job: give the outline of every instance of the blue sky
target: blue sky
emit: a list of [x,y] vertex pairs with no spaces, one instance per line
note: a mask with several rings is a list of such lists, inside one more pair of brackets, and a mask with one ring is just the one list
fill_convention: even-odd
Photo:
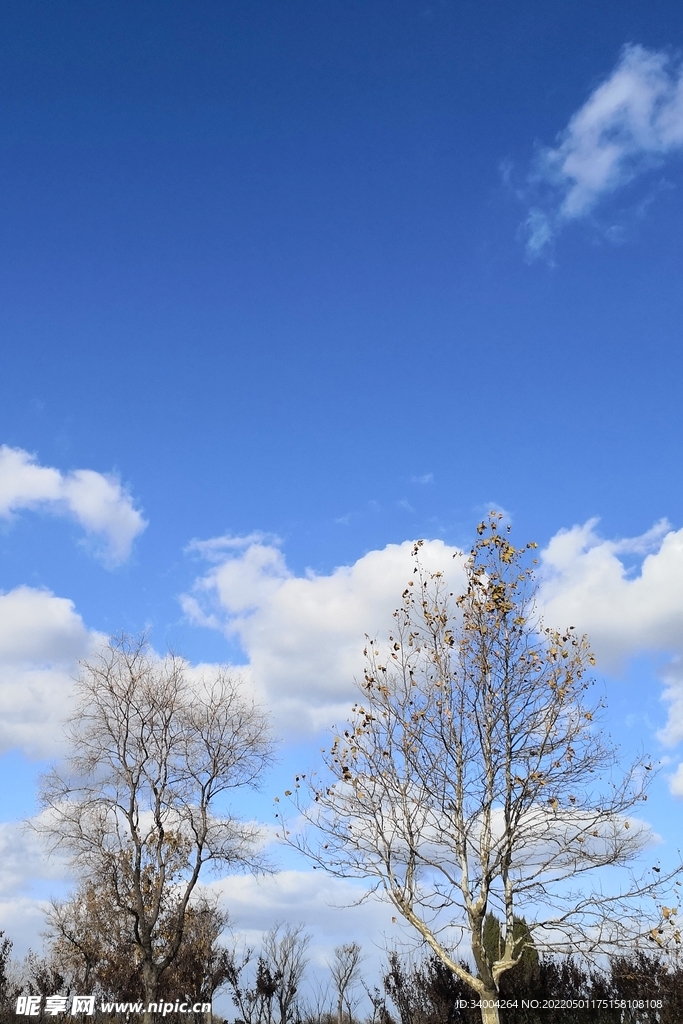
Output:
[[[9,0],[0,12],[0,445],[0,582],[6,615],[0,633],[3,801],[0,845],[17,846],[15,820],[32,812],[35,770],[53,750],[76,661],[102,633],[151,627],[158,648],[172,642],[196,662],[233,661],[274,707],[287,774],[329,717],[354,698],[349,684],[364,631],[381,631],[399,592],[408,540],[430,537],[435,560],[469,541],[476,523],[492,504],[509,512],[518,538],[542,544],[550,615],[573,617],[594,636],[618,739],[668,759],[652,814],[669,847],[680,843],[677,769],[683,726],[683,491],[680,469],[683,175],[683,9],[665,2],[335,2],[43,2]],[[0,925],[25,943],[38,931],[39,898],[61,875],[25,851],[0,878]],[[245,929],[291,912],[270,889],[257,921],[252,890],[240,905]],[[293,728],[307,706],[318,709],[306,726]]]

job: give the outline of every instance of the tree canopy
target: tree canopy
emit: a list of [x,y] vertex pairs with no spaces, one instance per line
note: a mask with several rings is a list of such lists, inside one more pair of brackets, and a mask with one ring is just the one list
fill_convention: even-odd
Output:
[[156,1000],[161,977],[179,957],[185,930],[206,920],[191,903],[203,868],[242,869],[259,866],[259,827],[239,818],[217,802],[234,790],[258,785],[272,754],[266,714],[243,694],[239,681],[221,669],[191,679],[188,663],[176,656],[156,657],[146,639],[122,636],[103,646],[94,660],[83,664],[77,687],[77,703],[68,725],[69,753],[63,768],[56,768],[44,779],[42,792],[43,812],[36,826],[58,847],[65,849],[84,885],[70,906],[60,908],[54,920],[66,939],[83,931],[78,922],[91,916],[104,924],[85,937],[95,959],[114,934],[123,959],[109,957],[112,969],[120,972],[135,966],[141,977],[147,1002]]

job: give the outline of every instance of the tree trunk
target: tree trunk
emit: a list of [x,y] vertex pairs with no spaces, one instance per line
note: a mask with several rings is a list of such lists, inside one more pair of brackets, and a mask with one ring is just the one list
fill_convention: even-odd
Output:
[[481,995],[481,1014],[482,1024],[499,1024],[500,1018],[497,1004],[499,999],[499,994],[496,990],[492,990]]
[[150,1003],[157,1003],[158,978],[156,972],[150,964],[143,964],[142,971],[142,978],[143,984],[145,1005],[143,1013],[143,1020],[144,1024],[153,1024],[156,1017],[155,1013],[149,1010]]

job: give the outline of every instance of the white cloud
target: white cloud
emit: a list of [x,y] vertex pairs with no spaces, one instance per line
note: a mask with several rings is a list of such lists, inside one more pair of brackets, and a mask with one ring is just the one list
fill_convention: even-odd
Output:
[[23,956],[30,946],[34,949],[40,946],[39,937],[45,926],[45,914],[51,893],[57,894],[63,890],[69,878],[68,867],[63,857],[56,855],[48,856],[38,835],[16,822],[0,822],[0,928],[14,943],[14,956]]
[[0,752],[19,747],[30,757],[42,758],[54,754],[59,748],[62,735],[62,723],[69,709],[78,660],[89,653],[99,638],[87,629],[70,600],[58,597],[47,591],[22,586],[0,596]]
[[[675,531],[663,520],[642,536],[612,542],[598,537],[595,519],[588,523],[557,533],[541,556],[545,578],[542,594],[546,620],[557,626],[573,625],[588,633],[600,665],[609,671],[619,672],[629,659],[640,654],[668,655],[670,660],[664,672],[663,700],[668,704],[668,719],[658,738],[665,744],[672,746],[683,741],[683,529]],[[683,768],[682,764],[670,781],[672,793],[683,796]],[[639,571],[630,572],[624,563],[623,555],[644,555]]]
[[[196,582],[191,594],[182,596],[183,609],[194,623],[220,629],[238,639],[247,656],[252,681],[274,709],[279,724],[291,729],[316,729],[332,724],[337,716],[345,719],[355,694],[353,679],[361,674],[364,635],[387,634],[403,588],[412,575],[411,541],[368,553],[351,566],[338,567],[329,575],[308,574],[300,577],[292,575],[278,546],[256,536],[243,539],[223,538],[193,546],[213,559],[222,551],[222,559]],[[459,566],[452,561],[456,550],[439,541],[428,541],[422,548],[422,559],[428,570]]]
[[25,896],[17,896],[6,899],[0,898],[0,931],[5,933],[4,937],[8,938],[13,944],[12,954],[13,958],[19,960],[31,949],[35,950],[40,948],[41,944],[40,936],[45,927],[45,914],[49,906],[49,900]]
[[582,107],[573,115],[556,146],[540,151],[534,180],[550,189],[545,208],[532,208],[526,223],[527,251],[531,257],[541,255],[566,223],[587,215],[599,201],[683,146],[683,66],[674,63],[666,53],[647,49],[638,45],[626,45],[618,64],[606,80],[596,87]]
[[13,822],[2,822],[0,826],[0,893],[3,899],[25,895],[30,888],[39,882],[61,880],[68,874],[68,866],[64,857],[53,854],[47,858],[45,847],[39,835],[21,823]]
[[[192,622],[221,630],[238,640],[246,656],[245,675],[274,710],[279,727],[290,732],[316,730],[345,719],[355,695],[353,679],[361,674],[364,634],[385,636],[402,589],[412,572],[411,541],[369,552],[352,565],[340,567],[328,575],[293,575],[274,540],[257,535],[246,538],[223,538],[194,545],[194,549],[214,563],[181,601]],[[595,521],[557,532],[541,555],[542,584],[540,599],[547,622],[563,627],[571,624],[589,634],[601,669],[618,674],[630,659],[641,654],[669,657],[664,693],[669,719],[659,738],[668,745],[683,741],[683,530],[676,531],[664,520],[641,536],[614,541],[599,537]],[[457,550],[439,541],[428,541],[421,550],[428,570],[453,566],[454,588],[458,588],[459,562],[452,559]]]
[[106,564],[119,565],[129,557],[133,541],[147,525],[139,510],[134,507],[132,497],[115,477],[90,470],[75,470],[63,475],[58,469],[39,465],[34,456],[24,450],[3,445],[0,449],[0,517],[9,519],[20,509],[44,510],[57,514],[66,514],[75,518],[88,534],[100,539],[103,545],[99,551]]
[[[599,660],[608,670],[619,671],[628,658],[641,653],[683,651],[683,530],[675,531],[664,520],[642,536],[619,541],[601,539],[596,531],[597,520],[558,532],[541,555],[544,577],[543,594],[546,619],[559,626],[573,624],[588,633]],[[645,555],[638,573],[629,572],[621,556],[630,554]]]
[[304,870],[282,870],[266,876],[234,875],[211,883],[204,888],[218,896],[230,916],[231,928],[240,942],[253,949],[259,949],[264,934],[277,922],[294,926],[303,923],[312,940],[309,949],[311,961],[304,984],[304,998],[317,981],[327,984],[328,968],[335,946],[359,940],[366,956],[361,973],[370,981],[376,980],[386,959],[386,949],[402,943],[412,950],[419,944],[387,901],[373,897],[359,904],[359,899],[366,890],[362,884],[332,877],[321,871]]
[[288,869],[264,876],[234,875],[210,883],[205,888],[221,897],[229,911],[233,925],[252,943],[276,921],[293,924],[305,921],[307,926],[327,935],[330,944],[350,940],[354,935],[376,933],[380,927],[389,925],[394,910],[374,899],[354,907],[367,890],[364,885],[332,877],[321,871]]

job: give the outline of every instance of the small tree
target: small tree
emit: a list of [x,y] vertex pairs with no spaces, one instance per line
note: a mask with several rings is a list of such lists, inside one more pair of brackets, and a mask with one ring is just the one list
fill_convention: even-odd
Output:
[[41,1003],[38,1014],[38,1024],[45,1020],[46,1012],[42,997],[48,997],[54,994],[63,994],[68,996],[70,992],[68,982],[58,965],[48,956],[41,956],[30,948],[22,964],[22,979],[29,995],[41,997]]
[[232,1000],[241,1016],[236,1019],[236,1024],[272,1024],[273,1016],[273,998],[275,994],[276,983],[267,964],[261,955],[257,958],[254,984],[250,987],[244,976],[252,960],[253,949],[246,949],[238,960],[237,950],[233,949],[228,980],[232,993]]
[[262,955],[269,967],[275,982],[275,999],[278,1011],[278,1024],[293,1024],[300,1019],[298,1000],[301,982],[309,961],[307,954],[310,937],[304,930],[304,925],[293,926],[276,924],[266,935],[263,942]]
[[337,1024],[344,1024],[344,1011],[346,1007],[348,1023],[353,1023],[353,1004],[351,998],[351,992],[360,979],[360,966],[364,958],[361,947],[358,943],[352,942],[335,947],[333,958],[330,968],[337,995]]
[[161,977],[178,957],[195,888],[204,867],[248,869],[259,865],[258,828],[228,814],[216,814],[216,801],[234,789],[257,786],[271,755],[267,721],[260,709],[242,695],[238,682],[221,670],[190,683],[187,663],[175,656],[155,658],[146,639],[122,636],[103,647],[95,661],[83,664],[77,687],[77,705],[68,725],[70,751],[64,771],[56,769],[43,780],[42,799],[44,811],[37,826],[55,846],[66,850],[97,901],[97,888],[110,904],[112,923],[120,932],[121,951],[138,970],[146,1002],[157,1002]]
[[[648,930],[640,918],[642,900],[661,892],[663,872],[637,878],[627,869],[649,841],[649,832],[632,814],[645,798],[652,767],[644,757],[622,771],[620,754],[597,724],[602,706],[589,700],[589,668],[594,662],[585,637],[542,627],[535,610],[532,547],[514,548],[496,513],[478,527],[478,538],[464,564],[465,589],[455,602],[442,572],[426,574],[419,560],[421,541],[415,545],[415,572],[403,594],[386,650],[376,641],[366,645],[367,667],[352,718],[324,757],[327,776],[297,779],[294,801],[311,827],[290,841],[331,874],[371,879],[440,959],[481,1001],[482,1021],[495,1024],[501,977],[518,963],[532,934],[537,950],[589,953],[622,949]],[[488,951],[483,930],[489,911],[502,919],[502,948]],[[529,929],[515,929],[515,918],[525,914]],[[470,967],[460,962],[461,949],[471,954]],[[617,880],[604,872],[623,869]]]
[[253,956],[253,950],[247,949],[239,961],[235,951],[232,957],[232,968],[227,979],[233,994],[233,1002],[240,1011],[243,1024],[292,1024],[301,1020],[299,1000],[301,981],[308,964],[307,949],[311,937],[305,933],[303,925],[295,926],[276,924],[264,937],[261,952],[256,961],[255,975],[251,986],[244,980]]

